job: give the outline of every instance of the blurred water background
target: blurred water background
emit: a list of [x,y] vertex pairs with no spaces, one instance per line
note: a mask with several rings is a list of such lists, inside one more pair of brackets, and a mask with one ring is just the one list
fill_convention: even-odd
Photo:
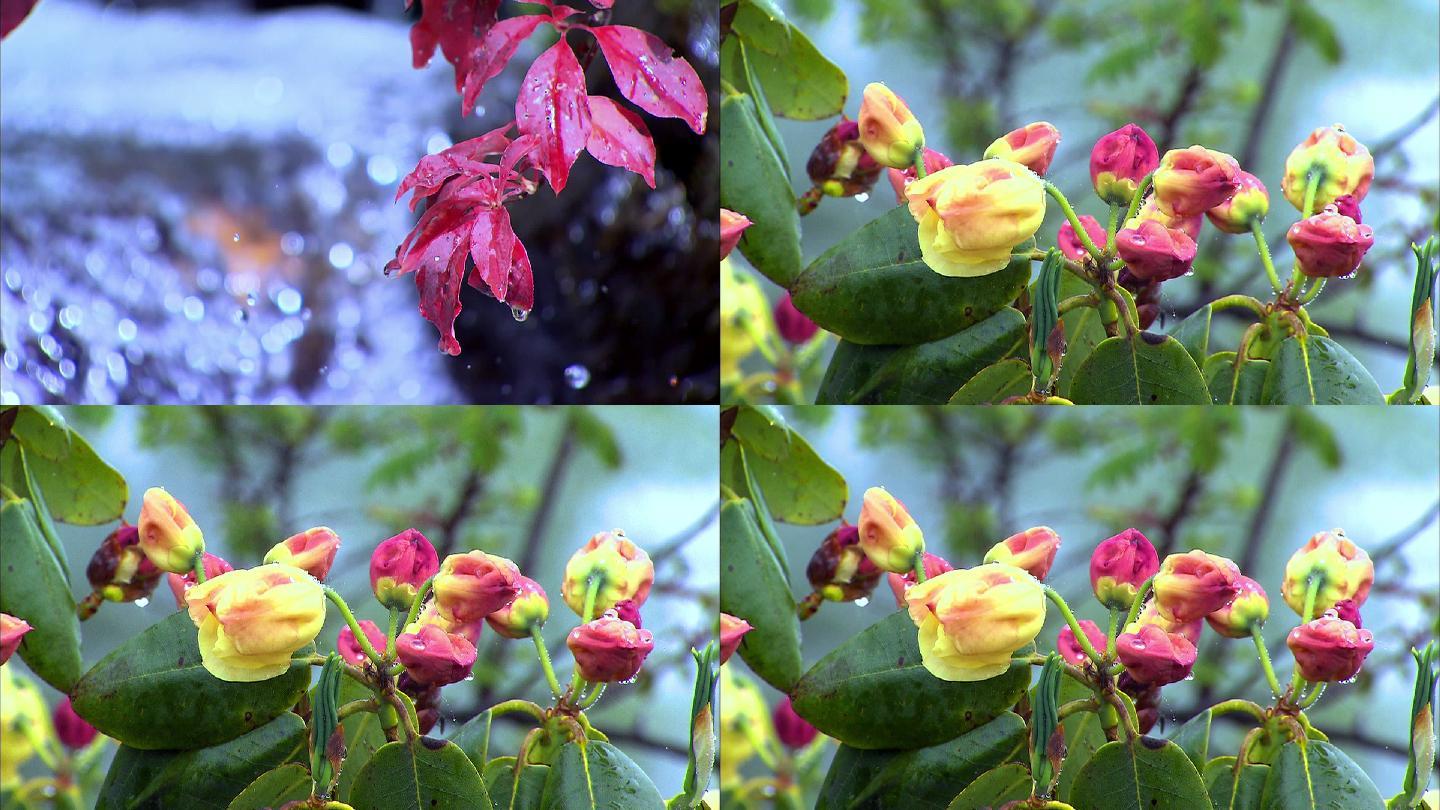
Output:
[[[1087,562],[1096,543],[1128,527],[1138,527],[1161,551],[1201,548],[1233,559],[1269,593],[1272,614],[1264,632],[1279,675],[1288,677],[1293,661],[1283,639],[1298,619],[1279,597],[1285,561],[1315,532],[1341,527],[1376,559],[1376,582],[1362,615],[1377,644],[1356,684],[1332,685],[1311,715],[1315,723],[1364,767],[1386,797],[1398,791],[1404,774],[1414,667],[1408,649],[1434,637],[1440,591],[1440,428],[1428,408],[1241,409],[1167,408],[1152,416],[1124,408],[1012,409],[811,406],[785,409],[786,417],[849,483],[851,501],[844,517],[854,524],[865,488],[882,485],[903,501],[925,533],[928,549],[961,568],[978,564],[992,544],[1027,528],[1048,524],[1063,541],[1047,582],[1062,593],[1077,615],[1104,624],[1104,611],[1091,594]],[[1201,708],[1231,697],[1268,700],[1252,645],[1222,638],[1208,628],[1203,632],[1194,679],[1164,687],[1155,735],[1167,735]],[[802,626],[804,663],[808,667],[850,637],[897,609],[884,578],[868,600],[853,604],[828,602]],[[778,525],[797,598],[809,592],[804,565],[832,526],[802,527]],[[1212,754],[1233,753],[1241,738],[1239,725],[1216,722]],[[1037,645],[1051,650],[1064,619],[1050,609]],[[780,696],[761,684],[771,704]]]
[[[421,158],[512,119],[515,93],[531,57],[548,44],[538,35],[484,91],[474,116],[461,120],[450,67],[438,58],[425,70],[412,69],[407,15],[399,1],[287,8],[288,3],[182,2],[44,0],[0,47],[0,305],[0,400],[7,402],[108,403],[240,403],[653,402],[714,400],[717,327],[714,269],[717,144],[714,137],[697,138],[678,122],[649,120],[659,155],[655,191],[632,174],[582,158],[563,198],[546,191],[511,207],[535,268],[537,307],[523,324],[513,321],[507,308],[473,290],[465,293],[457,333],[465,352],[453,359],[438,353],[436,330],[420,318],[413,278],[385,279],[381,272],[416,217],[393,199],[398,182]],[[715,9],[681,1],[620,10],[615,20],[653,30],[689,59],[708,84],[717,68]],[[590,71],[590,92],[615,95],[602,58]]]
[[[144,489],[162,485],[185,504],[206,534],[207,549],[238,567],[256,565],[270,545],[304,528],[326,524],[343,542],[328,582],[341,592],[358,617],[384,624],[386,614],[370,594],[367,563],[374,545],[407,525],[419,527],[444,553],[478,548],[513,559],[550,594],[551,616],[544,633],[561,678],[569,673],[570,658],[563,642],[575,619],[559,597],[564,565],[574,550],[597,532],[621,527],[656,559],[656,583],[642,614],[657,643],[637,684],[611,687],[592,715],[594,722],[641,765],[667,797],[680,791],[685,769],[694,664],[689,651],[713,637],[718,587],[715,410],[711,408],[617,408],[491,409],[314,408],[298,409],[66,408],[65,415],[128,480],[131,500],[124,516],[135,522]],[[482,634],[474,679],[444,688],[439,736],[450,736],[456,724],[500,700],[517,697],[549,701],[531,643],[504,640],[488,629]],[[108,603],[81,627],[86,666],[177,608],[164,580],[145,605]],[[87,560],[110,528],[57,527],[69,560],[76,599],[90,590],[83,577]],[[519,725],[496,723],[495,750],[514,752],[522,737]],[[344,621],[331,609],[316,646],[331,650]],[[443,425],[492,437],[434,448],[459,436]]]

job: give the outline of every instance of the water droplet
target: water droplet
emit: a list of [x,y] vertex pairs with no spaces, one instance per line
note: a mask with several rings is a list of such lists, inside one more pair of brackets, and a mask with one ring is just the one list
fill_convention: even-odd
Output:
[[511,312],[512,318],[517,322],[523,323],[528,318],[530,311],[518,306],[511,306]]
[[231,240],[238,243],[240,240],[240,234],[237,232],[233,234],[233,239]]
[[139,608],[143,608],[147,606],[150,601],[148,597],[141,597],[133,601],[134,605]]
[[868,192],[862,192],[853,196],[855,201],[861,203],[867,202],[870,196]]
[[573,389],[578,390],[585,388],[590,381],[591,375],[587,367],[581,364],[573,364],[564,368],[564,375],[567,385]]
[[854,605],[862,608],[867,606],[870,601],[868,597],[861,597],[853,601]]

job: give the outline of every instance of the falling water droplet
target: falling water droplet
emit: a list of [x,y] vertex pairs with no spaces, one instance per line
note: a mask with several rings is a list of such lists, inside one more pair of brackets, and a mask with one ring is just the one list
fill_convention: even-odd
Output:
[[573,364],[564,368],[564,375],[567,385],[573,389],[578,390],[585,388],[589,383],[591,375],[587,367],[581,364]]
[[511,312],[512,318],[517,322],[523,322],[529,317],[529,311],[518,306],[511,306]]
[[140,597],[134,601],[135,606],[139,608],[145,608],[149,603],[149,598],[145,597]]
[[862,608],[867,606],[870,601],[868,597],[861,597],[853,601],[854,605]]
[[853,196],[855,201],[861,203],[867,202],[870,196],[868,192],[862,192]]

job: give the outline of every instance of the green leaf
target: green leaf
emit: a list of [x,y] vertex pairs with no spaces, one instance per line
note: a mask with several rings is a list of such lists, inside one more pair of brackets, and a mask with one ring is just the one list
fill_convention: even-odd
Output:
[[1029,773],[1023,765],[1011,763],[993,769],[981,775],[969,784],[948,806],[947,810],[992,810],[1013,801],[1025,799],[1031,795],[1032,781]]
[[82,667],[79,624],[72,592],[42,535],[34,505],[30,500],[8,500],[0,508],[0,534],[4,539],[3,567],[5,588],[0,589],[0,611],[27,621],[34,629],[22,638],[18,654],[41,679],[62,692],[69,692],[81,675]]
[[309,773],[304,766],[297,764],[288,764],[264,773],[253,781],[228,806],[228,810],[270,810],[280,807],[288,802],[306,799],[311,795],[312,781]]
[[1271,365],[1270,361],[1259,359],[1247,358],[1238,377],[1234,373],[1235,351],[1225,351],[1210,356],[1204,363],[1204,374],[1214,404],[1261,405],[1264,384]]
[[571,742],[562,747],[549,775],[540,807],[544,810],[662,810],[665,802],[658,790],[642,769],[620,750],[605,742],[593,741],[585,744]]
[[1329,64],[1338,64],[1343,59],[1343,50],[1341,40],[1333,26],[1325,17],[1307,2],[1289,3],[1291,18],[1296,32],[1302,40],[1312,45]]
[[[754,75],[762,84],[771,109],[778,116],[798,120],[815,121],[834,117],[842,112],[848,93],[848,80],[843,70],[824,56],[799,28],[788,25],[788,45],[782,54],[758,46],[753,50],[746,48],[746,54]],[[747,33],[745,41],[753,43],[754,39]]]
[[1070,803],[1080,810],[1196,810],[1209,804],[1208,794],[1197,770],[1179,747],[1167,741],[1146,737],[1135,741],[1114,741],[1100,747],[1081,770],[1072,788]]
[[753,96],[730,92],[721,102],[721,147],[724,164],[720,184],[720,205],[746,216],[753,222],[744,232],[739,243],[739,250],[754,267],[777,284],[788,287],[801,270],[800,224],[794,193],[782,161],[761,126]]
[[788,691],[799,677],[802,668],[799,620],[787,576],[761,534],[753,503],[747,500],[730,500],[722,505],[720,519],[720,557],[723,567],[720,590],[720,610],[748,621],[754,628],[742,640],[738,653],[757,675],[781,691]]
[[790,47],[790,26],[783,12],[772,0],[747,0],[739,5],[731,25],[731,30],[749,43],[753,48],[773,54],[784,54]]
[[806,268],[790,286],[794,305],[823,328],[851,342],[861,344],[909,345],[934,341],[956,333],[991,316],[1015,300],[1028,284],[1031,269],[1028,257],[1016,259],[1001,271],[977,278],[952,278],[935,273],[921,259],[917,225],[906,207],[897,207],[846,237]]
[[352,787],[350,804],[357,810],[493,810],[493,803],[475,767],[462,751],[452,743],[427,737],[413,742],[397,741],[388,743],[377,751],[361,770]]
[[[121,745],[107,777],[97,808],[126,808],[130,810],[163,810],[180,807],[202,810],[223,810],[260,775],[303,754],[305,750],[305,723],[296,715],[287,711],[266,724],[239,737],[216,746],[189,751],[141,751]],[[308,778],[305,795],[309,795]]]
[[[1069,398],[1071,387],[1078,370],[1095,348],[1108,337],[1106,333],[1098,309],[1083,306],[1073,309],[1061,316],[1065,329],[1066,347],[1056,388],[1058,396]],[[1067,273],[1061,279],[1061,299],[1076,295],[1085,295],[1094,291],[1088,283]]]
[[1207,709],[1189,720],[1174,731],[1168,738],[1184,752],[1198,771],[1203,771],[1207,763],[1212,719],[1212,711]]
[[612,427],[595,413],[581,409],[576,409],[568,412],[575,435],[581,446],[591,451],[608,469],[618,469],[623,461],[622,452]]
[[15,437],[35,455],[57,461],[68,457],[71,447],[70,432],[62,415],[54,406],[23,406],[19,408],[12,430]]
[[1202,367],[1205,363],[1208,354],[1209,342],[1213,311],[1212,306],[1207,304],[1184,319],[1172,330],[1171,336],[1179,342],[1191,356],[1197,367]]
[[1205,765],[1203,776],[1214,810],[1259,810],[1264,786],[1270,772],[1270,766],[1259,764],[1246,764],[1238,774],[1234,768],[1236,758],[1231,755],[1214,759]]
[[1341,750],[1326,742],[1311,741],[1307,743],[1291,742],[1282,746],[1266,782],[1260,807],[1264,810],[1384,810],[1384,800],[1368,775]]
[[539,810],[543,797],[543,792],[551,770],[549,766],[534,764],[524,766],[517,776],[514,765],[517,758],[508,756],[491,760],[484,769],[483,778],[497,810]]
[[864,630],[841,645],[810,669],[790,691],[794,710],[822,732],[856,749],[910,749],[927,747],[950,740],[1010,709],[1027,688],[1030,676],[1029,665],[1014,664],[1008,672],[986,681],[963,683],[940,680],[922,666],[917,630],[907,613],[898,612]]
[[[1057,788],[1057,797],[1063,801],[1068,800],[1077,776],[1096,751],[1108,742],[1097,713],[1089,711],[1079,711],[1062,720],[1066,735],[1067,753],[1062,762],[1060,777]],[[1093,691],[1066,677],[1062,680],[1060,694],[1061,704],[1074,700],[1093,697]]]
[[773,461],[762,456],[746,454],[744,460],[760,489],[769,513],[775,520],[798,525],[818,525],[830,523],[840,518],[848,500],[848,487],[842,475],[818,456],[802,436],[792,431],[790,437],[790,452],[783,460]]
[[1363,405],[1384,404],[1384,398],[1375,380],[1359,361],[1339,344],[1328,338],[1320,336],[1310,336],[1304,339],[1292,337],[1283,341],[1276,353],[1265,382],[1263,400],[1265,404],[1304,404]]
[[999,405],[1009,398],[1026,395],[1031,390],[1032,378],[1030,368],[1022,359],[1010,358],[984,368],[963,385],[949,400],[950,405]]
[[[296,660],[287,672],[268,680],[250,683],[230,683],[214,677],[202,666],[197,630],[186,612],[177,612],[124,642],[76,682],[72,695],[74,710],[102,732],[130,746],[145,749],[191,749],[217,745],[266,724],[295,704],[310,682],[310,665]],[[308,646],[295,654],[308,657],[313,648]]]
[[984,773],[1011,758],[1024,749],[1026,730],[1024,721],[1012,712],[1004,712],[989,722],[954,739],[936,746],[911,751],[861,750],[842,745],[837,751],[822,788],[815,810],[845,810],[856,806],[876,810],[945,810],[954,798],[956,786],[968,784]]
[[60,461],[39,456],[27,457],[27,465],[35,483],[43,492],[46,504],[52,517],[61,522],[78,525],[97,525],[117,520],[122,516],[129,497],[127,484],[119,473],[103,461],[80,435],[72,431],[70,435],[70,452]]
[[1077,404],[1128,404],[1132,405],[1209,404],[1211,399],[1198,367],[1183,346],[1172,337],[1143,333],[1135,337],[1119,336],[1109,338],[1099,344],[1082,365],[1071,385],[1071,399]]
[[745,444],[746,448],[752,451],[751,456],[758,455],[773,461],[785,459],[790,453],[791,448],[790,431],[783,417],[773,405],[744,405],[738,407],[731,434]]
[[[342,801],[348,800],[355,778],[376,751],[387,743],[378,713],[362,711],[351,715],[340,722],[345,734],[346,752],[336,790],[336,797]],[[348,677],[341,679],[340,705],[356,700],[372,698],[374,692]]]
[[986,319],[955,334],[929,343],[905,346],[866,346],[842,340],[836,349],[817,396],[817,404],[944,404],[970,380],[987,367],[1023,348],[1028,334],[1024,315],[1006,306]]

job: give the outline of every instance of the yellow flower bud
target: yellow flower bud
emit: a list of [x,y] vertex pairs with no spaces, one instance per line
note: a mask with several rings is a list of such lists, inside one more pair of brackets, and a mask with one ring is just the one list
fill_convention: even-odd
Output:
[[949,681],[980,681],[997,676],[1010,669],[1012,653],[1032,643],[1044,624],[1045,600],[1043,586],[1025,571],[1002,563],[988,563],[973,568],[950,571],[911,587],[905,596],[909,613],[919,630],[919,644],[924,665],[936,677]]
[[314,640],[322,626],[325,612],[323,587],[307,572],[289,565],[274,563],[251,569],[233,570],[191,588],[185,595],[188,613],[198,629],[203,666],[220,680],[236,682],[262,681],[282,674],[290,668],[292,653]]
[[892,168],[903,169],[913,164],[917,153],[923,148],[925,141],[923,128],[904,102],[882,83],[870,83],[864,90],[858,120],[860,143],[877,163]]
[[1313,619],[1343,600],[1352,600],[1357,608],[1366,601],[1374,578],[1374,566],[1367,553],[1347,537],[1342,528],[1313,535],[1287,562],[1282,588],[1282,598],[1298,614],[1303,613],[1310,579],[1314,577],[1320,581],[1312,615],[1306,618]]
[[180,574],[192,570],[194,558],[204,551],[204,541],[202,533],[182,504],[162,488],[152,487],[144,493],[138,525],[139,541],[142,550],[155,566],[164,571]]
[[1036,234],[1045,214],[1045,194],[1043,182],[1029,169],[1008,160],[994,158],[967,165],[951,166],[912,182],[904,189],[910,211],[919,226],[919,241],[925,263],[938,274],[955,277],[985,276],[1006,268],[1013,248]]
[[[638,609],[647,599],[654,576],[654,567],[647,553],[626,536],[621,529],[595,534],[567,562],[562,588],[562,597],[566,604],[586,621],[593,619],[622,601],[631,600]],[[584,615],[587,592],[592,580],[599,583],[591,616]]]
[[1289,154],[1286,160],[1282,188],[1283,196],[1299,210],[1303,209],[1308,178],[1313,171],[1317,176],[1317,188],[1310,214],[1321,210],[1341,196],[1351,195],[1357,204],[1367,195],[1374,173],[1374,160],[1367,148],[1347,132],[1340,123],[1329,127],[1317,128]]
[[902,573],[912,570],[916,561],[925,550],[923,534],[902,503],[881,487],[871,487],[865,492],[858,527],[860,547],[874,565],[884,571]]

